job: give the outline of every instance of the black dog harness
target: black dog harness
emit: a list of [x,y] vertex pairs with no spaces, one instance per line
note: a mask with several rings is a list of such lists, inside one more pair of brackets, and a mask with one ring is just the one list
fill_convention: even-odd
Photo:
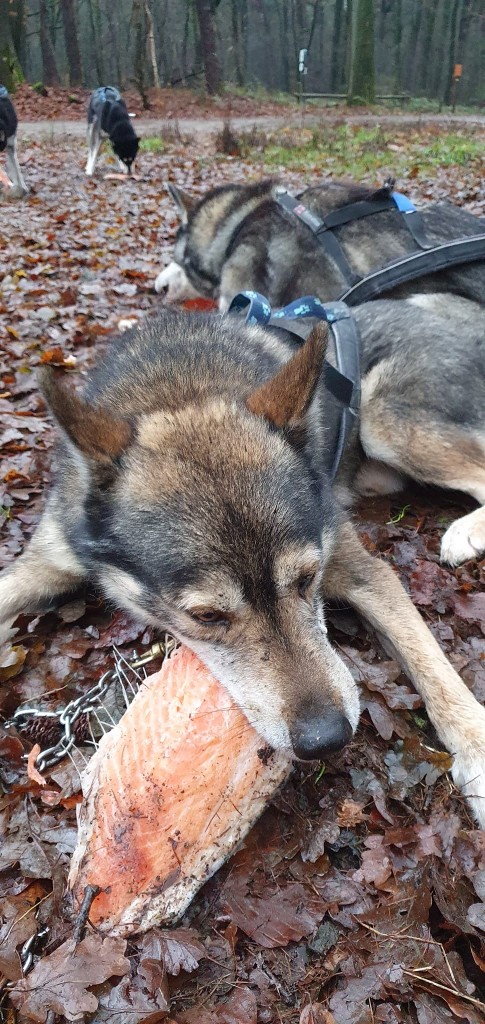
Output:
[[[433,246],[427,238],[422,216],[404,195],[389,190],[387,194],[349,204],[330,213],[323,219],[308,210],[300,200],[282,188],[276,192],[275,200],[286,213],[296,217],[312,231],[319,243],[336,264],[347,284],[339,301],[325,305],[315,297],[303,297],[278,310],[272,311],[268,301],[257,292],[243,291],[232,300],[229,313],[245,312],[246,322],[286,331],[301,342],[307,339],[316,317],[327,321],[331,329],[335,366],[326,361],[323,370],[325,388],[337,402],[338,420],[330,431],[333,438],[332,450],[328,454],[327,473],[333,481],[336,476],[345,446],[355,425],[360,406],[360,335],[350,307],[378,297],[394,288],[423,276],[476,261],[485,260],[485,233]],[[335,228],[380,212],[396,210],[400,213],[418,248],[410,254],[363,278],[354,272],[334,232]]]
[[[275,193],[275,200],[281,208],[302,222],[312,231],[319,243],[336,264],[347,285],[340,298],[351,306],[376,298],[398,286],[424,276],[457,266],[485,259],[485,233],[467,237],[456,241],[434,245],[427,239],[422,216],[404,195],[391,191],[386,195],[355,202],[331,212],[323,219],[311,212],[295,197],[282,188]],[[400,212],[406,225],[418,247],[418,251],[412,253],[363,278],[353,271],[339,241],[334,233],[335,228],[377,213],[396,210]]]
[[335,400],[335,414],[333,423],[329,422],[329,445],[326,470],[332,481],[336,476],[345,447],[356,421],[360,406],[360,338],[357,325],[348,306],[343,301],[324,305],[320,300],[312,296],[301,298],[278,310],[272,310],[268,301],[257,292],[247,291],[235,296],[229,308],[229,314],[243,313],[247,324],[258,324],[271,330],[284,331],[301,343],[307,339],[316,319],[329,323],[335,366],[325,360],[323,371],[323,376],[326,389]]

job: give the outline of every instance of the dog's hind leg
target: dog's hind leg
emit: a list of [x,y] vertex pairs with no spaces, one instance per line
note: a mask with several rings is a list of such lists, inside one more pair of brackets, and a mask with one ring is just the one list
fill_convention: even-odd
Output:
[[85,573],[66,539],[63,529],[53,513],[47,508],[36,532],[23,554],[8,568],[0,575],[0,642],[6,641],[10,634],[10,627],[19,614],[39,611],[54,598],[73,591],[81,585],[85,577]]
[[[474,497],[481,506],[485,506],[485,433],[477,427],[439,418],[436,411],[430,414],[419,403],[410,413],[408,408],[399,406],[399,397],[392,390],[392,380],[387,392],[379,383],[379,373],[386,381],[382,368],[370,372],[364,380],[360,435],[362,446],[370,460],[379,460],[395,474],[399,473],[414,480],[448,489],[459,490]],[[442,540],[441,559],[455,566],[465,560],[479,557],[485,550],[485,508],[482,507],[458,520],[449,527]],[[366,463],[356,477],[356,489],[365,494]]]
[[101,131],[97,119],[94,119],[88,126],[88,135],[87,139],[88,145],[88,154],[85,172],[87,176],[92,176],[94,172],[101,144]]
[[334,554],[327,567],[324,585],[324,595],[348,601],[378,633],[386,650],[398,661],[424,700],[428,715],[440,739],[453,756],[452,776],[457,786],[463,791],[480,826],[485,829],[485,711],[452,667],[403,588],[395,572],[381,560],[368,554],[363,547],[353,527],[347,522],[341,527],[336,539]]
[[7,140],[6,151],[6,162],[7,174],[13,183],[15,188],[23,195],[27,194],[29,190],[24,180],[20,166],[18,161],[16,145],[16,137],[12,136]]

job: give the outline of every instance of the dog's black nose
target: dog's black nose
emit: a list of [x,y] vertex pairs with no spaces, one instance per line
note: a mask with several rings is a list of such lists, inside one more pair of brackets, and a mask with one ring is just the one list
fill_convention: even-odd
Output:
[[352,736],[352,728],[347,718],[341,713],[336,710],[329,710],[323,714],[301,716],[295,720],[290,730],[290,736],[294,753],[300,760],[319,760],[329,753],[340,750],[349,742]]

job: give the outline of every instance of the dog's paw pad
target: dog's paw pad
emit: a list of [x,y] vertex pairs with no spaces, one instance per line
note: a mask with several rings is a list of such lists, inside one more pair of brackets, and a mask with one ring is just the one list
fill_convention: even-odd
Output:
[[441,541],[441,560],[451,565],[457,565],[471,559],[478,558],[485,550],[485,509],[481,508],[454,522],[446,531]]

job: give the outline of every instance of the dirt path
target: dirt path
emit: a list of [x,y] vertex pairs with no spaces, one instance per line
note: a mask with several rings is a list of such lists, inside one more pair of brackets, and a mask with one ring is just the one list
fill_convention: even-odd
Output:
[[[467,125],[485,128],[485,115],[470,115],[391,113],[387,114],[354,113],[350,114],[347,109],[323,109],[317,112],[313,109],[304,107],[303,111],[296,110],[290,114],[286,113],[280,116],[265,115],[237,117],[231,118],[231,124],[235,130],[244,130],[255,126],[261,129],[273,129],[277,127],[319,124],[323,121],[330,123],[340,122],[344,119],[350,124],[395,124],[401,126],[405,124],[432,124],[439,125],[446,129]],[[84,137],[86,129],[84,121],[60,120],[45,120],[32,122],[23,121],[19,124],[18,137],[38,140],[69,136]],[[182,135],[207,135],[215,133],[221,129],[225,118],[208,117],[193,119],[179,119],[177,123]],[[162,134],[168,119],[150,119],[136,118],[137,131],[142,135],[149,136]]]

